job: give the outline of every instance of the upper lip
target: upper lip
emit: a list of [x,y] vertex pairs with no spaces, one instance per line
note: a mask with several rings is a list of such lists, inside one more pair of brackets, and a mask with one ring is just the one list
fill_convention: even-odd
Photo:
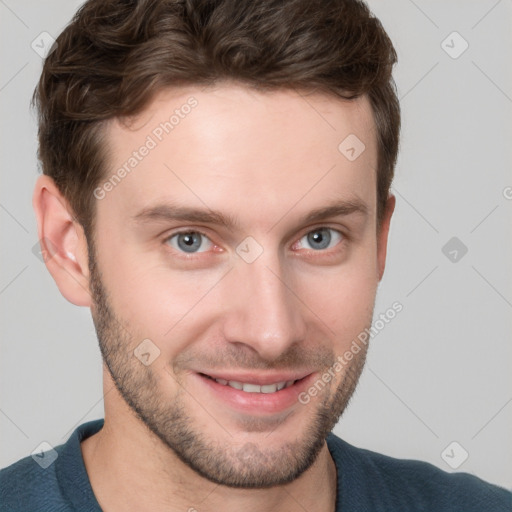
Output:
[[223,379],[229,381],[233,381],[258,385],[267,385],[282,382],[294,381],[299,380],[311,374],[312,371],[278,372],[274,373],[261,373],[251,372],[237,373],[230,371],[223,372],[221,371],[199,371],[198,373],[206,375],[214,379]]

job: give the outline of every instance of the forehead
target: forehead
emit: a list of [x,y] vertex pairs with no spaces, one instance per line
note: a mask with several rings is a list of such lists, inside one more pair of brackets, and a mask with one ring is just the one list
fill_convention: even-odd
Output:
[[358,199],[368,204],[369,211],[375,208],[375,176],[377,156],[374,120],[368,99],[364,97],[349,101],[321,94],[308,94],[295,90],[281,90],[261,92],[238,85],[225,85],[212,88],[189,87],[162,91],[142,113],[125,125],[116,120],[107,125],[106,138],[110,154],[105,181],[113,182],[98,208],[112,219],[122,215],[127,217],[153,204],[169,202],[223,210],[229,215],[245,214],[248,222],[270,222],[295,204],[303,213],[305,208],[322,206],[322,202],[341,198]]

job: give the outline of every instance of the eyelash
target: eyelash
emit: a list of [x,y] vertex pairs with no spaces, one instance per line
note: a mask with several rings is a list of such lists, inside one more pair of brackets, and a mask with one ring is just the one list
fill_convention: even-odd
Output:
[[[311,249],[307,251],[311,253],[324,253],[324,257],[333,256],[340,252],[347,242],[348,242],[349,238],[344,232],[332,227],[322,225],[311,229],[302,234],[293,245],[309,234],[323,229],[327,229],[336,232],[341,236],[341,240],[333,247],[329,249],[316,250]],[[181,257],[187,260],[192,260],[202,258],[202,254],[209,252],[210,251],[204,251],[196,253],[187,253],[179,251],[168,245],[168,242],[173,238],[181,234],[198,234],[206,238],[215,246],[215,243],[211,241],[209,236],[204,232],[199,229],[183,229],[174,232],[163,239],[162,243],[168,247],[172,253],[177,253]],[[340,246],[344,246],[337,249],[336,248]]]

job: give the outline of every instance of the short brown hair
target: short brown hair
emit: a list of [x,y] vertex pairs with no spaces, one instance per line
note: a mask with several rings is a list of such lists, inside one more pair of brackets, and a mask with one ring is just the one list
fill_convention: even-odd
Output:
[[268,90],[283,88],[322,92],[349,100],[367,94],[371,104],[377,131],[378,154],[377,181],[377,221],[380,228],[397,158],[400,127],[400,108],[391,71],[397,59],[393,45],[378,19],[374,17],[364,2],[356,0],[89,0],[79,10],[57,39],[57,44],[45,60],[42,73],[32,99],[38,110],[39,130],[39,158],[43,173],[51,176],[73,210],[74,217],[83,227],[88,240],[94,234],[96,200],[92,192],[105,176],[108,151],[103,134],[106,119],[130,117],[141,112],[156,94],[164,89],[184,85],[214,85],[225,80],[238,82],[249,87]]

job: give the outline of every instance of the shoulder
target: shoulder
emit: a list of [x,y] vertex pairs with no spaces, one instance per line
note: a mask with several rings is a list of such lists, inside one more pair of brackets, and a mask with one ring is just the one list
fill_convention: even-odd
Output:
[[454,511],[477,512],[489,511],[498,512],[510,512],[512,508],[512,493],[501,487],[489,483],[467,473],[448,473],[427,462],[415,460],[398,459],[375,452],[353,446],[331,433],[326,440],[339,472],[339,482],[347,494],[357,494],[359,502],[366,500],[372,510],[388,510],[391,505],[395,511],[404,510],[432,510],[448,512]]
[[[30,510],[65,510],[65,508],[55,508],[55,496],[59,495],[59,488],[54,463],[44,469],[32,457],[28,456],[1,470],[0,471],[0,512]],[[57,453],[61,450],[62,445],[56,448]]]
[[0,471],[0,512],[42,511],[65,512],[74,510],[93,511],[101,510],[94,496],[84,464],[80,446],[81,441],[99,431],[103,424],[103,420],[95,420],[83,424],[77,427],[66,443],[57,446],[26,457],[5,468]]

